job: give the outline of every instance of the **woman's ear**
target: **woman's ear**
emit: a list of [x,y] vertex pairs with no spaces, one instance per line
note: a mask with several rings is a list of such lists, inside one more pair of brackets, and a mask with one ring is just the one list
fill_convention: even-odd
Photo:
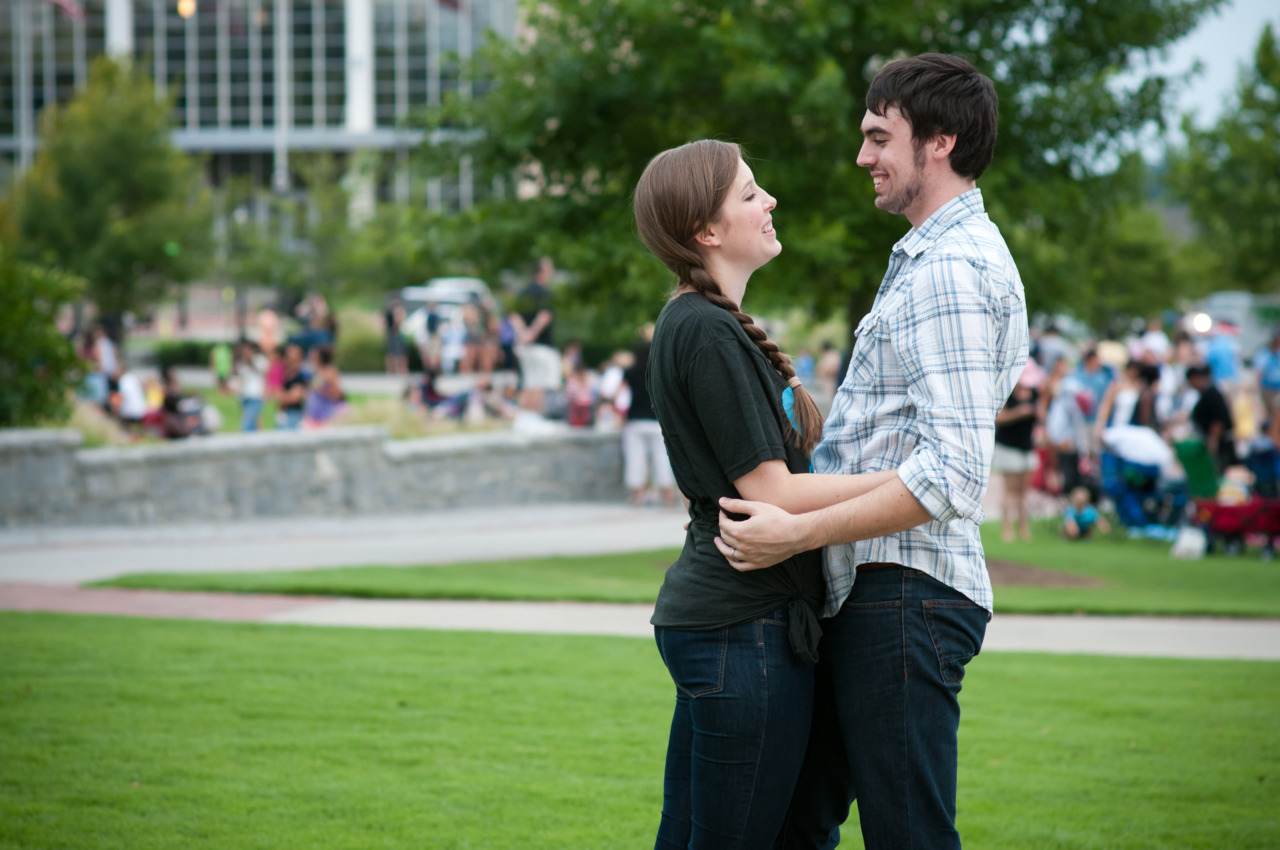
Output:
[[704,247],[718,247],[721,243],[715,225],[708,225],[700,230],[695,237],[695,241],[700,245]]

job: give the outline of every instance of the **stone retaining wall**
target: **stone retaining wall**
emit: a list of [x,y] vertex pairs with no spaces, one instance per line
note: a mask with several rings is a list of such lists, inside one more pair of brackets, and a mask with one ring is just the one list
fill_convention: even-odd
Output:
[[625,499],[619,435],[577,431],[535,435],[493,432],[392,442],[382,428],[359,426],[311,432],[268,432],[210,437],[156,445],[85,449],[76,430],[0,430],[0,526],[142,524],[212,521],[265,516],[320,516],[380,513],[404,513],[450,507],[494,506],[564,501]]

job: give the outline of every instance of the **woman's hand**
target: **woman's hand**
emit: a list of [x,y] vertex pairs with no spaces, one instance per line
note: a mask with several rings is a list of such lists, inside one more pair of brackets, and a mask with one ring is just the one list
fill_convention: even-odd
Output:
[[[733,568],[742,572],[770,567],[810,548],[803,544],[805,522],[802,518],[766,503],[723,498],[719,502],[721,509],[719,517],[720,534],[714,541],[719,551],[726,557]],[[730,519],[725,512],[748,515],[747,520],[735,521]]]

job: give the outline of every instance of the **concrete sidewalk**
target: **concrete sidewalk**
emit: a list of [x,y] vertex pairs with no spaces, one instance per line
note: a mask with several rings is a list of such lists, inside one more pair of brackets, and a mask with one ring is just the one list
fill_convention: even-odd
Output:
[[370,565],[437,564],[561,555],[584,555],[646,550],[682,546],[686,513],[680,509],[634,507],[615,503],[573,503],[537,506],[454,510],[408,516],[265,519],[177,526],[96,527],[61,527],[0,531],[0,582],[73,584],[140,572],[252,571]]

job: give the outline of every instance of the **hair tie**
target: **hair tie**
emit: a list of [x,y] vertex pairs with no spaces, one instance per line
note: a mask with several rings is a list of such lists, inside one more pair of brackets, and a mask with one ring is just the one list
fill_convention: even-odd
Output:
[[788,381],[788,386],[791,388],[796,389],[801,387],[802,383],[800,378],[796,376],[792,376]]

